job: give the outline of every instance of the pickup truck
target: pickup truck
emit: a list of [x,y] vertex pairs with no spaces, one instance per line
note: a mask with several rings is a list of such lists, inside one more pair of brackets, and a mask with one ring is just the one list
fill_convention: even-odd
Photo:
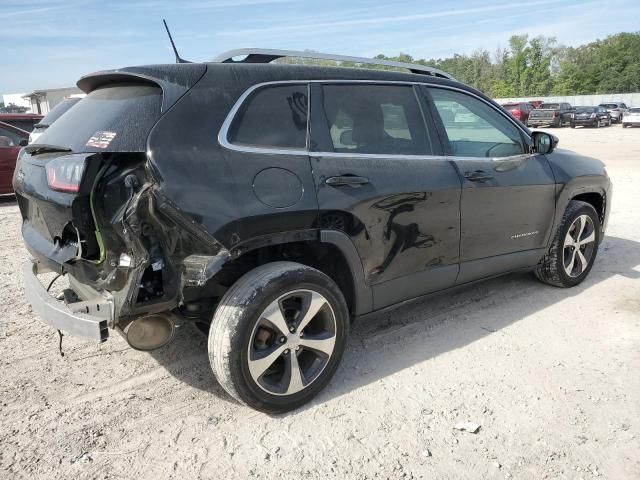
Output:
[[527,124],[530,127],[536,127],[544,125],[547,125],[555,127],[562,127],[563,125],[570,124],[571,115],[575,110],[569,103],[561,102],[556,103],[544,103],[536,109],[530,112]]

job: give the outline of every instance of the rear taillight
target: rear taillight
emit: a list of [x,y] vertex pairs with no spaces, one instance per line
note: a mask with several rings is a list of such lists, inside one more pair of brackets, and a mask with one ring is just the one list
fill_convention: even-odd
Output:
[[552,117],[555,118],[557,116],[557,112],[553,111],[555,112],[552,112]]
[[85,159],[81,158],[65,157],[64,156],[55,159],[46,164],[46,168],[47,181],[50,188],[57,191],[75,193],[79,191],[82,176],[85,166]]
[[594,119],[595,117],[596,119],[596,113],[592,113],[590,116],[590,118]]
[[521,114],[522,113],[518,110],[512,110],[511,112],[514,117],[519,118],[520,118]]

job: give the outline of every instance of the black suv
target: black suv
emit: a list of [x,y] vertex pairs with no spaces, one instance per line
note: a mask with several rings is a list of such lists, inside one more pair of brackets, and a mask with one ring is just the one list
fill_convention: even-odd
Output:
[[[558,139],[544,132],[532,133],[486,96],[439,71],[417,65],[344,57],[329,58],[408,69],[411,73],[375,69],[269,64],[275,58],[322,54],[264,51],[233,51],[209,63],[145,66],[96,73],[82,78],[77,85],[88,95],[21,152],[13,181],[23,219],[22,234],[34,261],[25,267],[26,294],[39,318],[55,328],[98,341],[106,341],[110,328],[119,330],[134,349],[151,350],[169,342],[176,323],[192,322],[208,333],[210,362],[218,381],[233,397],[265,412],[289,411],[314,397],[328,382],[336,370],[345,347],[351,319],[418,297],[516,270],[533,270],[543,282],[567,288],[583,282],[593,264],[610,212],[611,184],[602,162],[568,152],[553,152]],[[70,285],[57,299],[49,295],[36,276],[49,270],[67,276]]]

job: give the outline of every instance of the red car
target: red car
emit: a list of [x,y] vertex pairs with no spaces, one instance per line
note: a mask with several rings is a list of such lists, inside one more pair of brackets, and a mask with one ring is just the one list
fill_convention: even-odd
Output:
[[26,146],[28,142],[29,132],[16,127],[4,122],[0,121],[0,195],[13,193],[12,178],[16,163],[16,160],[21,147]]
[[38,124],[43,117],[43,115],[35,114],[0,114],[0,122],[2,122],[18,128],[25,131],[30,132],[33,130],[35,125]]
[[510,112],[515,118],[519,120],[526,125],[530,112],[536,108],[530,103],[520,102],[518,103],[511,103],[503,104],[502,107],[506,110]]

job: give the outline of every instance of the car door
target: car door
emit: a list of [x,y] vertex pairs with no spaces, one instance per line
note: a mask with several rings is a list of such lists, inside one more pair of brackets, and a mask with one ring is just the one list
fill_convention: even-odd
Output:
[[[460,271],[457,284],[536,264],[548,242],[555,211],[555,180],[547,159],[541,154],[530,153],[530,140],[523,129],[491,103],[472,93],[463,90],[432,86],[426,90],[441,136],[445,153],[456,165],[463,181],[461,200],[461,222]],[[448,112],[453,109],[464,114],[451,117]]]
[[20,149],[19,143],[22,137],[14,129],[0,125],[0,194],[5,194],[13,192],[12,183],[12,178],[15,167],[17,156]]
[[320,212],[319,220],[322,228],[342,231],[355,245],[363,265],[366,283],[372,288],[374,309],[454,285],[458,272],[460,229],[459,207],[461,183],[453,164],[442,157],[438,140],[427,132],[424,122],[431,123],[424,101],[412,85],[356,82],[324,82],[313,84],[311,96],[311,146],[310,157]]

